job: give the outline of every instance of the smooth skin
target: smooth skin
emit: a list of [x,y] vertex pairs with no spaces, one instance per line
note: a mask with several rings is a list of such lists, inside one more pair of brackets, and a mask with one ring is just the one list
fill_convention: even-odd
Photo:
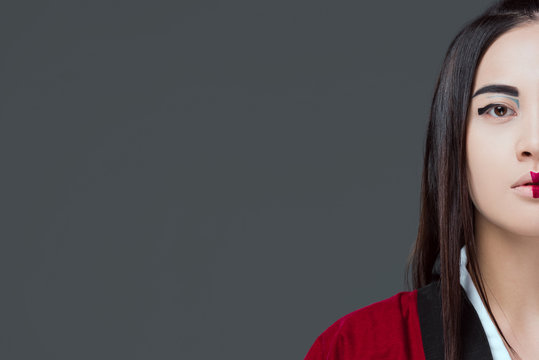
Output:
[[[480,268],[485,280],[487,295],[493,313],[510,345],[520,354],[520,359],[539,359],[539,199],[527,198],[518,195],[510,186],[521,176],[532,171],[539,172],[539,21],[522,25],[503,34],[490,46],[480,63],[476,73],[472,94],[484,86],[494,84],[510,85],[518,89],[518,97],[497,93],[486,93],[473,97],[468,111],[466,145],[467,171],[471,199],[475,207],[475,236],[478,246],[478,259]],[[479,115],[477,110],[493,103],[503,105]]]

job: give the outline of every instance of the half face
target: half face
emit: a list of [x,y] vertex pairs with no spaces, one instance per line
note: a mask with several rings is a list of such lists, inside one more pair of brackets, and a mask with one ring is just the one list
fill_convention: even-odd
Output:
[[528,177],[529,181],[539,181],[539,176],[532,178],[539,169],[539,22],[517,27],[505,33],[496,40],[486,52],[477,69],[467,122],[466,152],[469,190],[471,198],[475,206],[475,215],[485,224],[516,235],[539,237],[539,187],[527,186],[513,187],[523,177]]

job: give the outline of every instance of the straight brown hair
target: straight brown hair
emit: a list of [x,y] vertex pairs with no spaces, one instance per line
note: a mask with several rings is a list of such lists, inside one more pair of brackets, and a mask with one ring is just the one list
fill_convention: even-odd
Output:
[[463,341],[460,336],[462,309],[460,278],[460,248],[465,245],[471,276],[486,307],[498,330],[512,352],[517,354],[507,341],[493,315],[485,294],[485,288],[477,260],[477,248],[474,236],[474,207],[469,194],[466,166],[466,121],[477,68],[485,52],[498,37],[514,27],[537,21],[539,12],[539,1],[519,0],[497,1],[478,17],[465,25],[451,43],[446,53],[434,91],[426,135],[420,199],[420,214],[417,238],[408,259],[405,282],[410,290],[409,272],[414,280],[411,288],[418,289],[437,279],[432,270],[438,255],[440,263],[440,283],[445,360],[460,360]]

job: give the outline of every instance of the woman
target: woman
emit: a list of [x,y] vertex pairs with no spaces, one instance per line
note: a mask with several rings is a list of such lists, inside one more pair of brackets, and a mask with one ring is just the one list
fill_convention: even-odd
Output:
[[318,337],[307,354],[306,360],[389,359],[539,359],[539,230],[539,186],[529,185],[539,181],[539,1],[508,0],[496,3],[478,18],[465,26],[452,42],[445,57],[434,94],[427,133],[421,194],[421,210],[418,236],[409,260],[413,281],[413,289],[355,311],[338,320]]

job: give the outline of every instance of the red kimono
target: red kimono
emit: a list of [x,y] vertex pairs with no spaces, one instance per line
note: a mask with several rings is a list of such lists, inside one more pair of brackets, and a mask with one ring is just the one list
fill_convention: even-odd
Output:
[[[435,281],[420,289],[407,292],[401,292],[387,299],[375,303],[355,311],[341,318],[324,331],[316,340],[306,355],[305,360],[372,360],[376,359],[413,360],[443,360],[443,333],[441,313],[441,301],[439,289],[439,281]],[[486,336],[478,316],[463,290],[463,302],[462,333],[463,359],[484,360],[492,360],[492,356]]]

